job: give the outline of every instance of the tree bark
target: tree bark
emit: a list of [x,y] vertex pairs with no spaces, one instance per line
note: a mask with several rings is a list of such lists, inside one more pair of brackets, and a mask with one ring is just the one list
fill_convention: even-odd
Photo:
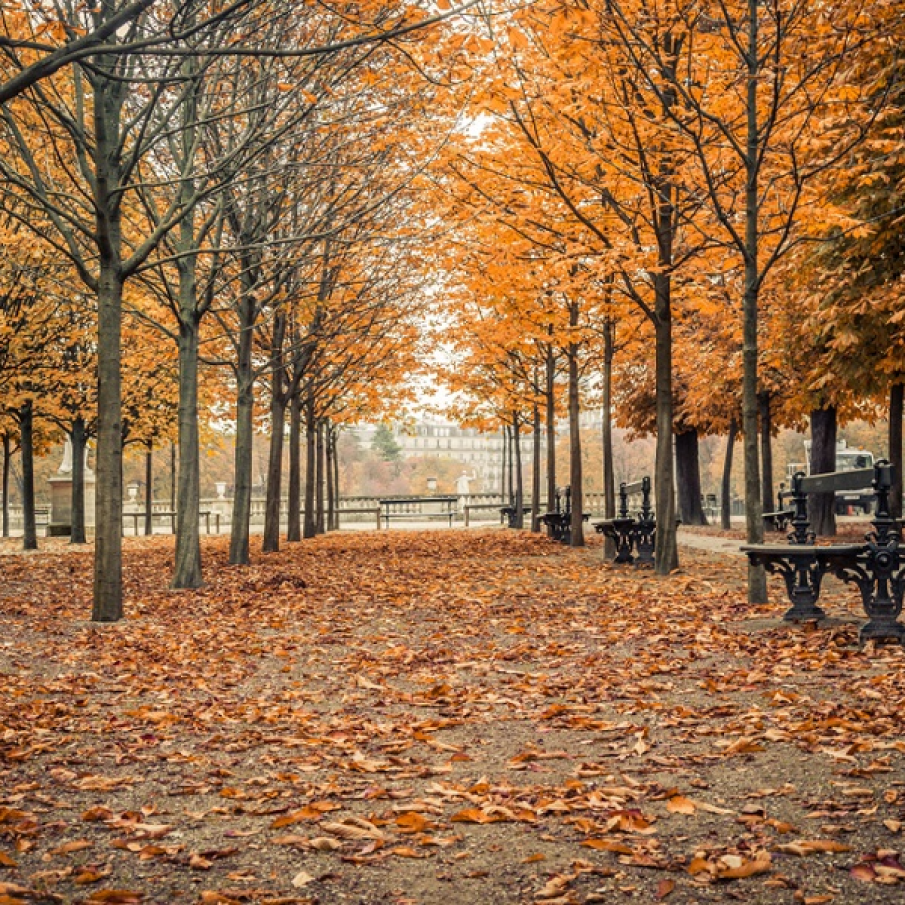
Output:
[[239,304],[240,321],[239,325],[240,331],[236,368],[237,390],[237,406],[234,474],[234,493],[229,560],[232,565],[250,565],[249,531],[250,527],[253,456],[253,441],[254,375],[252,365],[252,342],[255,318],[255,303],[250,287],[246,287]]
[[325,427],[326,482],[326,498],[327,502],[326,523],[327,531],[335,530],[335,524],[334,465],[334,450],[332,426],[328,422]]
[[509,469],[508,458],[510,449],[509,444],[509,432],[508,425],[503,424],[501,428],[502,448],[502,465],[500,491],[501,499],[504,505],[511,505],[511,499],[508,490],[509,485],[508,474]]
[[721,529],[727,531],[731,529],[731,478],[734,448],[738,431],[737,420],[733,417],[730,422],[721,483]]
[[11,439],[9,433],[3,433],[3,460],[2,483],[2,518],[2,536],[7,539],[10,535],[9,512],[10,459],[11,451]]
[[656,406],[657,436],[655,458],[655,499],[656,527],[655,572],[660,575],[667,575],[679,565],[676,531],[673,444],[671,293],[669,274],[659,273],[654,276],[656,303],[655,342]]
[[316,470],[316,424],[313,395],[309,392],[306,402],[306,413],[305,417],[306,429],[306,458],[305,481],[305,497],[303,531],[304,538],[313,538],[316,534],[315,490]]
[[324,433],[324,421],[319,421],[317,425],[316,438],[316,531],[318,535],[325,533],[325,456]]
[[[102,622],[118,621],[123,615],[122,557],[122,456],[121,365],[122,301],[123,285],[119,265],[119,224],[117,215],[115,223],[109,221],[98,229],[108,237],[101,241],[102,255],[98,297],[98,370],[95,547],[92,620]],[[110,248],[114,244],[117,251],[111,255]],[[109,212],[111,205],[109,200],[105,205]]]
[[547,348],[545,367],[545,396],[546,408],[545,417],[547,448],[546,471],[547,497],[547,511],[552,513],[555,509],[556,491],[556,430],[555,419],[556,415],[555,406],[555,353],[551,342]]
[[333,486],[335,498],[334,503],[334,515],[333,530],[339,530],[340,525],[339,521],[340,517],[339,513],[340,509],[340,472],[338,450],[339,429],[334,427],[331,431],[331,440],[333,452],[333,463],[334,477]]
[[[568,398],[570,441],[570,487],[572,511],[571,516],[571,547],[581,547],[585,546],[584,535],[583,506],[584,501],[580,430],[580,396],[578,355],[579,349],[577,343],[570,343],[568,351]],[[578,302],[572,302],[570,306],[570,326],[574,328],[578,326]]]
[[145,507],[144,532],[146,536],[150,536],[153,532],[153,521],[152,517],[153,503],[153,441],[148,441],[145,457]]
[[19,407],[18,418],[20,429],[20,445],[22,465],[23,550],[34,550],[38,549],[36,526],[34,477],[33,428],[33,407],[30,401]]
[[[836,471],[837,413],[835,407],[829,406],[825,408],[812,411],[810,416],[811,430],[810,475]],[[809,494],[808,506],[811,529],[819,536],[834,536],[836,532],[835,509],[835,493]]]
[[70,435],[72,454],[71,519],[70,534],[70,544],[86,544],[85,511],[85,491],[84,472],[86,437],[84,418],[79,416],[74,419]]
[[770,392],[762,391],[758,396],[761,457],[762,477],[762,504],[765,512],[774,511],[780,507],[776,506],[774,510],[773,475],[772,444],[772,420],[771,397]]
[[170,511],[175,512],[177,507],[177,482],[178,478],[177,471],[177,444],[171,442],[170,447],[170,467],[171,471],[170,476]]
[[524,483],[521,450],[520,419],[517,413],[513,411],[512,430],[512,437],[514,458],[515,490],[514,494],[515,516],[514,525],[520,529],[524,527],[524,514],[523,510],[524,498]]
[[270,342],[272,364],[271,375],[271,430],[265,494],[265,518],[261,552],[277,552],[279,547],[282,483],[282,472],[287,389],[284,384],[286,377],[285,369],[284,344],[287,325],[286,315],[278,310],[273,317]]
[[[200,542],[200,452],[198,395],[199,323],[197,312],[197,291],[194,255],[188,255],[179,261],[179,330],[177,338],[179,381],[177,466],[172,484],[175,488],[176,536],[175,565],[171,586],[174,590],[199,588],[203,582]],[[248,561],[240,558],[234,562]],[[235,507],[233,517],[235,525]]]
[[[604,506],[604,519],[613,519],[616,515],[616,500],[612,418],[612,380],[615,349],[614,335],[615,325],[608,317],[604,324],[604,362],[603,385],[602,430],[602,447]],[[607,536],[604,541],[604,555],[607,560],[612,560],[616,555],[615,540]]]
[[[656,429],[657,433],[655,459],[655,499],[656,526],[655,571],[658,575],[667,575],[679,566],[676,529],[673,440],[673,345],[672,341],[671,282],[676,227],[675,214],[675,172],[671,155],[667,152],[662,159],[654,183],[656,194],[654,217],[659,266],[653,277],[654,299]],[[669,67],[663,73],[666,83],[661,99],[665,112],[671,110],[676,101],[675,37],[668,34],[663,39]]]
[[301,538],[301,451],[300,447],[301,419],[301,395],[297,390],[291,397],[289,407],[290,412],[288,496],[288,509],[287,542],[298,542]]
[[541,478],[541,421],[539,405],[535,402],[533,406],[533,438],[532,461],[532,494],[531,517],[531,532],[538,532],[540,527],[539,517],[540,513]]
[[893,483],[890,495],[890,513],[893,518],[898,519],[902,517],[903,476],[902,472],[903,462],[903,401],[905,401],[905,385],[900,382],[895,382],[890,386],[889,405],[889,433],[888,438],[889,460],[893,467]]
[[[758,311],[760,280],[758,264],[759,238],[759,208],[760,128],[757,105],[757,87],[760,74],[759,12],[757,0],[748,0],[747,7],[748,20],[746,126],[745,171],[746,175],[744,261],[742,419],[745,492],[746,539],[749,544],[761,544],[764,538],[763,512],[758,451]],[[748,603],[758,604],[767,602],[766,574],[763,566],[748,565]]]
[[[264,532],[262,542],[262,552],[278,552],[279,548],[282,470],[285,412],[285,400],[278,387],[272,387],[270,410],[271,431],[267,471]],[[277,381],[277,374],[273,374],[273,382]]]
[[676,471],[680,518],[684,525],[707,525],[707,520],[703,509],[702,500],[700,472],[699,436],[696,428],[691,428],[675,435]]

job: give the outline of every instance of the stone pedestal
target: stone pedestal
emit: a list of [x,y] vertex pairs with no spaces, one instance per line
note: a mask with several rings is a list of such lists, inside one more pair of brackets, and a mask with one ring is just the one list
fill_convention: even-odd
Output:
[[[49,536],[63,536],[71,533],[72,517],[72,474],[58,474],[48,478],[51,490],[51,512],[48,532]],[[91,472],[87,472],[84,477],[85,505],[85,525],[86,529],[95,527],[95,475]]]

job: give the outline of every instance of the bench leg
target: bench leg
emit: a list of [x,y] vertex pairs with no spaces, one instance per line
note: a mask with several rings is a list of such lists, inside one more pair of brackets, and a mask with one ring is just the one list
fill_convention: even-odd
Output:
[[785,581],[789,598],[793,605],[783,615],[784,621],[801,622],[820,620],[826,618],[826,612],[817,605],[824,571],[817,563],[781,564],[767,563],[766,568],[768,572],[781,574]]
[[616,549],[616,553],[613,562],[616,564],[630,564],[634,561],[634,557],[632,553],[633,543],[633,536],[629,533],[620,533],[615,537]]
[[655,523],[642,523],[635,528],[634,535],[635,544],[637,551],[637,557],[636,566],[645,565],[653,566],[655,563],[654,553],[655,549],[655,537],[656,527]]
[[[868,573],[865,577],[849,573],[836,575],[844,580],[856,584],[859,588],[863,605],[869,621],[860,628],[859,637],[861,643],[871,640],[881,640],[896,641],[905,644],[905,627],[897,621],[902,609],[903,595],[903,580],[901,576],[895,576],[893,568],[885,568],[881,562],[878,568],[875,564],[876,575]],[[881,559],[882,553],[875,560]]]

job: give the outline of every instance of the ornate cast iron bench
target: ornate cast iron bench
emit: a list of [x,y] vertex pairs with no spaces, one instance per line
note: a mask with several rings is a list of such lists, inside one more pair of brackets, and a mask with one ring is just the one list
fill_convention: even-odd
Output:
[[[798,622],[825,618],[826,613],[818,604],[823,578],[829,573],[858,587],[868,620],[860,629],[860,641],[876,639],[905,641],[905,626],[898,622],[905,588],[905,552],[902,548],[901,523],[891,518],[889,511],[889,496],[892,484],[892,465],[881,460],[871,469],[806,476],[800,472],[794,475],[792,482],[792,531],[787,545],[747,545],[740,547],[753,565],[763,565],[769,573],[783,576],[792,607],[783,615],[785,620]],[[815,546],[807,514],[808,493],[826,493],[863,487],[871,482],[876,498],[876,511],[872,522],[873,528],[862,543]]]
[[772,530],[780,532],[786,530],[790,525],[795,512],[791,505],[785,505],[785,500],[793,495],[785,490],[785,485],[780,483],[780,491],[778,495],[778,505],[776,510],[771,512],[765,512],[763,515],[763,521],[766,529]]
[[[517,517],[518,509],[514,504],[500,508],[501,522],[505,522],[509,528],[517,528]],[[532,507],[529,505],[522,505],[523,521],[525,516],[530,516]]]
[[[655,548],[656,520],[650,504],[651,490],[651,478],[646,476],[639,481],[629,484],[624,482],[619,485],[619,510],[616,518],[594,523],[595,531],[613,539],[616,545],[615,563],[634,563],[638,565],[653,565]],[[640,511],[634,517],[629,515],[628,498],[639,493],[643,497]],[[637,558],[633,553],[633,549],[637,552]]]
[[[571,488],[567,486],[557,490],[555,498],[555,509],[542,515],[539,520],[547,527],[550,538],[566,545],[571,545],[571,521],[572,517],[571,496]],[[584,521],[588,521],[589,515],[585,512],[582,516]]]

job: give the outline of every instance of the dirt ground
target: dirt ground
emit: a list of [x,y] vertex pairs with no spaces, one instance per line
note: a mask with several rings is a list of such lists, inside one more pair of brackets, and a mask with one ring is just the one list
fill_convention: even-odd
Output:
[[682,548],[682,568],[670,577],[605,564],[597,537],[576,551],[521,531],[346,532],[290,546],[241,568],[226,565],[227,538],[204,539],[205,588],[170,592],[171,538],[126,539],[126,619],[110,626],[90,623],[91,555],[56,541],[42,541],[43,553],[0,556],[0,903],[457,903],[712,902],[781,903],[905,903],[902,827],[905,823],[905,651],[900,646],[858,647],[860,603],[851,590],[828,578],[823,604],[832,617],[822,625],[783,624],[784,596],[773,582],[769,606],[746,604],[744,559],[718,550]]

